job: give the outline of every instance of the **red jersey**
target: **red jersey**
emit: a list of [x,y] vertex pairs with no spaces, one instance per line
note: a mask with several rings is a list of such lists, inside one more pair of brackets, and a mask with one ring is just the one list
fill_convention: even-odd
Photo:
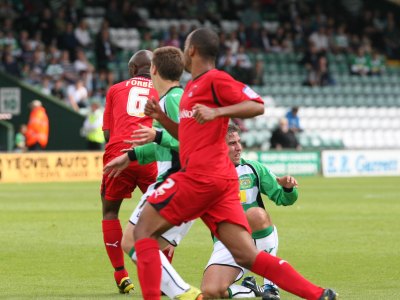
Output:
[[188,172],[215,177],[237,179],[237,174],[235,168],[228,155],[228,148],[225,140],[229,118],[225,117],[221,117],[204,124],[199,124],[193,117],[193,106],[196,104],[202,104],[209,107],[216,107],[227,106],[250,100],[263,103],[261,97],[250,88],[244,84],[235,80],[228,74],[218,70],[214,69],[205,73],[193,80],[189,81],[182,96],[180,104],[180,122],[179,127],[180,157],[182,168]]
[[139,129],[138,123],[139,124],[150,127],[152,126],[152,119],[144,115],[144,108],[147,100],[153,98],[158,99],[157,91],[154,88],[151,79],[143,76],[137,76],[125,81],[113,85],[109,90],[106,97],[106,101],[103,122],[103,130],[110,130],[110,137],[109,141],[106,145],[106,151],[113,149],[119,151],[130,146],[122,142],[125,140],[130,140],[134,130]]

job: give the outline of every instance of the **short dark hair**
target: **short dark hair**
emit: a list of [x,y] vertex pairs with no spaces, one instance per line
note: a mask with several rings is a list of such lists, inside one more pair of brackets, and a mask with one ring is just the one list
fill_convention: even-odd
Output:
[[180,78],[183,72],[184,66],[183,55],[182,51],[178,48],[170,46],[166,46],[157,49],[153,52],[153,56],[152,61],[153,65],[156,66],[157,70],[162,78],[166,80],[179,81]]
[[219,50],[219,38],[216,32],[208,28],[200,28],[192,32],[190,41],[190,45],[193,45],[197,49],[199,53],[202,57],[210,59],[214,59],[217,57]]
[[227,134],[230,134],[236,132],[239,134],[241,131],[239,127],[237,125],[233,124],[230,124],[228,125]]

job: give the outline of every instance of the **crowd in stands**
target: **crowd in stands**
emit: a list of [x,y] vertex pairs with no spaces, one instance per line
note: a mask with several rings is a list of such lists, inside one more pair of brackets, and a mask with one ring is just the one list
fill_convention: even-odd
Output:
[[[264,0],[256,1],[234,0],[192,0],[188,1],[154,0],[131,1],[127,0],[49,1],[9,1],[0,1],[0,43],[1,69],[40,89],[43,93],[56,96],[76,110],[89,107],[91,98],[103,102],[108,87],[119,79],[109,65],[120,61],[120,50],[110,38],[110,28],[137,28],[140,34],[138,48],[150,50],[166,44],[182,48],[187,33],[194,29],[185,23],[155,31],[148,24],[150,19],[174,19],[181,20],[196,19],[202,24],[207,23],[219,30],[221,41],[221,53],[217,63],[218,68],[224,69],[240,80],[252,85],[264,85],[264,66],[263,53],[304,53],[303,58],[300,62],[308,72],[304,84],[312,86],[334,85],[335,81],[330,72],[327,53],[353,55],[348,71],[359,76],[384,73],[385,59],[400,59],[400,24],[393,11],[376,6],[368,6],[362,1],[314,1]],[[103,7],[103,20],[98,32],[94,32],[87,24],[85,12],[86,7]],[[223,30],[222,20],[237,21],[238,27],[229,31]],[[266,21],[273,21],[276,26],[265,26]]]

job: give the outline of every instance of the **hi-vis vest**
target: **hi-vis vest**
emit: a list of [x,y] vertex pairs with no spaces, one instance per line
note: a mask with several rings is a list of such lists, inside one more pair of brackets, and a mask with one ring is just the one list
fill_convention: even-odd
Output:
[[[98,127],[91,131],[87,134],[87,139],[92,142],[100,143],[104,143],[105,141],[103,132],[101,124],[99,125],[101,126],[96,126]],[[89,113],[88,118],[88,120],[91,125],[95,125],[102,116],[103,112],[101,110],[97,110],[93,113]]]

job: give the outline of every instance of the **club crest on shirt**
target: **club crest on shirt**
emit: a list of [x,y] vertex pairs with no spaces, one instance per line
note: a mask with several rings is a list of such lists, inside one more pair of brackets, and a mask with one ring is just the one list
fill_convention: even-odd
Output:
[[248,86],[245,86],[243,89],[243,93],[251,99],[255,99],[260,97],[255,91]]
[[252,180],[249,175],[244,175],[239,178],[239,180],[240,188],[243,189],[248,189],[252,187]]

